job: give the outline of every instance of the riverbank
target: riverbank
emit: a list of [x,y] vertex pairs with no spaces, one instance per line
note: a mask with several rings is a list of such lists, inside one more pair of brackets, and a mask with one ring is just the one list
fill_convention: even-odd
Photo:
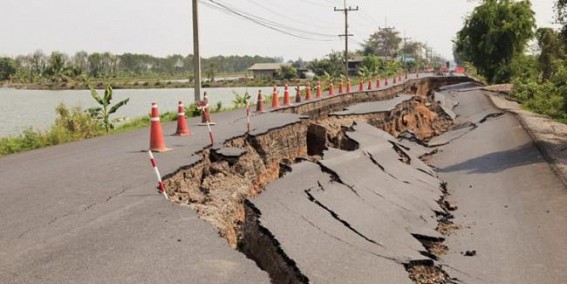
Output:
[[[65,82],[46,82],[24,83],[13,83],[5,82],[0,87],[27,90],[88,90],[90,85],[98,89],[102,89],[109,85],[116,89],[163,89],[170,88],[174,89],[181,88],[193,88],[195,84],[187,79],[159,79],[155,80],[133,79],[110,79],[106,80],[94,80],[87,82],[79,82],[75,81]],[[286,80],[264,79],[250,79],[240,78],[238,79],[224,80],[206,81],[202,83],[202,88],[216,88],[239,87],[270,87],[276,85],[280,86],[285,84],[302,84],[307,81],[304,79],[294,79],[291,83]]]

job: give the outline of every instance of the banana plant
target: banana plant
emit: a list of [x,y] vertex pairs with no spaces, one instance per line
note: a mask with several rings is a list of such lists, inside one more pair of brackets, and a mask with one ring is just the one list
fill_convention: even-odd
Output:
[[93,87],[89,85],[89,88],[91,92],[91,95],[96,102],[101,106],[99,107],[91,108],[87,111],[91,114],[90,115],[100,121],[103,125],[107,133],[114,128],[113,124],[110,120],[110,115],[116,113],[118,109],[125,105],[129,102],[129,98],[126,99],[119,102],[114,105],[111,105],[113,90],[109,84],[104,91],[104,95],[102,98]]

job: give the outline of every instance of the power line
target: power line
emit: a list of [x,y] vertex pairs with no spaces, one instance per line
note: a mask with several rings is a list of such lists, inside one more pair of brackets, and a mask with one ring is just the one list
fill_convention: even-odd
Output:
[[307,25],[324,29],[328,29],[329,31],[329,26],[317,25],[316,23],[303,21],[299,20],[296,18],[291,17],[287,14],[278,11],[268,7],[253,0],[246,0],[249,2],[271,13],[290,20],[294,21],[303,25]]
[[208,0],[208,2],[201,0],[204,5],[208,7],[222,12],[234,16],[239,17],[252,22],[256,24],[278,32],[299,38],[308,40],[319,41],[333,41],[330,39],[321,39],[324,38],[330,38],[335,37],[334,35],[318,33],[304,30],[272,21],[235,8],[219,2],[214,0]]

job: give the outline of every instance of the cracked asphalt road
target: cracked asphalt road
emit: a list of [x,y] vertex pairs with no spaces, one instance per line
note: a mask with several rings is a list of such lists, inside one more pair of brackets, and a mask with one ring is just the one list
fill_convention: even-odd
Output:
[[[505,114],[499,117],[490,118],[471,131],[462,135],[439,149],[440,153],[433,156],[430,161],[439,171],[440,178],[447,181],[451,194],[447,199],[456,201],[459,208],[454,213],[454,222],[462,227],[445,240],[450,252],[440,262],[446,264],[445,269],[451,276],[456,277],[466,283],[564,283],[567,278],[567,206],[567,191],[550,167],[515,117],[510,114]],[[454,110],[458,115],[457,124],[473,119],[481,114],[501,112],[492,105],[481,89],[454,93],[451,98],[460,103]],[[466,251],[476,251],[476,256],[465,256]]]
[[[0,159],[0,277],[0,283],[245,283],[269,283],[268,275],[257,268],[256,264],[228,246],[212,226],[197,217],[194,211],[171,203],[155,192],[156,181],[146,152],[149,136],[148,129],[113,136],[97,138],[4,157]],[[162,173],[170,173],[189,162],[190,154],[206,146],[208,142],[206,127],[197,127],[198,119],[192,119],[190,125],[193,137],[166,136],[166,143],[173,151],[155,155]],[[245,129],[244,112],[230,112],[214,115],[218,120],[233,122],[213,127],[219,140],[242,134]],[[292,115],[268,114],[274,118],[257,122],[256,131],[264,131],[273,126],[297,121],[299,117]],[[164,133],[175,133],[175,123],[164,124]]]

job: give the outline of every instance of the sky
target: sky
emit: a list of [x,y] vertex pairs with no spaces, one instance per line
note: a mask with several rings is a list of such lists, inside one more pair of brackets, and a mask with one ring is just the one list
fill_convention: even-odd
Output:
[[[0,0],[0,56],[14,56],[33,53],[36,49],[48,53],[59,51],[71,55],[78,51],[122,53],[142,53],[157,56],[176,54],[193,54],[191,0]],[[199,7],[201,57],[209,57],[219,55],[257,55],[273,57],[282,57],[286,60],[310,60],[323,57],[331,52],[344,50],[344,40],[337,35],[344,33],[344,13],[334,11],[334,8],[344,8],[344,0],[200,0]],[[413,41],[426,42],[436,54],[452,60],[452,43],[465,18],[481,1],[467,0],[347,0],[346,5],[359,10],[349,13],[349,33],[355,35],[349,38],[349,50],[360,49],[361,44],[380,27],[394,27],[403,35]],[[552,26],[554,0],[532,0],[538,26]],[[279,28],[282,33],[218,10],[214,2],[247,14],[250,19]]]

